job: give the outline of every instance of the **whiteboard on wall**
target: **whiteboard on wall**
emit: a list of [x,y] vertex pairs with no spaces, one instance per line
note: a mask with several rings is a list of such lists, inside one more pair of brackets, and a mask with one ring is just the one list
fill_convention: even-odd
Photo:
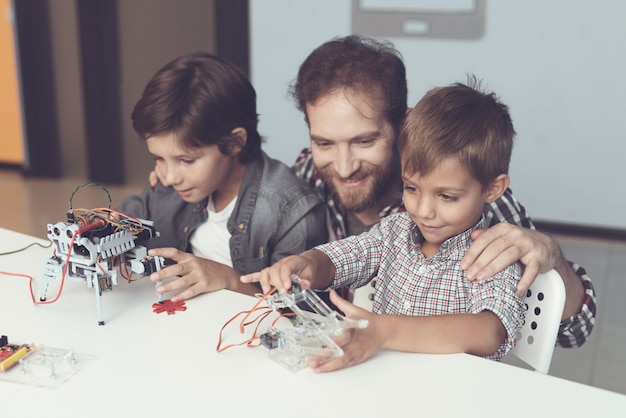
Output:
[[[465,0],[415,1],[397,0],[311,1],[273,0],[269,2],[250,1],[251,47],[251,77],[258,94],[261,134],[268,139],[264,147],[270,155],[291,165],[299,151],[309,144],[307,126],[288,94],[288,86],[293,80],[300,64],[313,49],[331,38],[353,33],[355,14],[380,13],[380,21],[376,17],[360,30],[366,35],[391,41],[403,55],[407,66],[410,105],[414,105],[429,88],[465,80],[469,72],[481,79],[486,87],[497,92],[503,102],[509,105],[517,135],[510,171],[514,193],[535,220],[621,229],[626,229],[626,199],[619,180],[626,179],[626,132],[621,123],[626,117],[626,4],[620,0],[558,0],[495,1]],[[404,34],[385,29],[394,26],[393,14],[422,16],[439,15],[452,26],[457,25],[455,14],[471,13],[467,7],[481,7],[480,33],[469,30],[464,35],[455,30],[428,36],[428,24],[417,18],[411,23],[414,33]],[[452,6],[442,11],[433,10],[437,4]]]

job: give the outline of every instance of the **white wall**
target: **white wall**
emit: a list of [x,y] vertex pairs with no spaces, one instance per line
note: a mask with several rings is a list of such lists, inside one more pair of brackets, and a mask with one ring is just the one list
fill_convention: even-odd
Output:
[[[466,73],[474,73],[509,106],[518,135],[511,166],[512,189],[534,219],[603,227],[626,228],[626,202],[620,180],[625,178],[626,137],[621,121],[626,118],[626,24],[626,2],[619,0],[555,0],[548,2],[540,0],[499,0],[486,2],[484,33],[479,39],[458,39],[388,36],[404,56],[407,66],[409,86],[409,104],[413,105],[429,88],[465,80]],[[269,154],[289,164],[293,162],[299,150],[308,145],[308,133],[302,117],[287,95],[287,87],[296,75],[299,65],[314,48],[333,37],[352,33],[352,11],[357,2],[329,0],[303,1],[274,0],[270,1],[250,1],[251,39],[251,77],[259,95],[260,131],[268,139],[265,148]]]

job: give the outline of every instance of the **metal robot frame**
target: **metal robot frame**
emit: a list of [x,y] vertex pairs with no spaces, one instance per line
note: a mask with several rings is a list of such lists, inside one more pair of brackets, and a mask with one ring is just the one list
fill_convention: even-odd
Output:
[[[67,213],[69,222],[59,222],[47,225],[47,236],[56,249],[55,254],[46,261],[42,278],[39,297],[40,301],[45,301],[49,284],[59,277],[77,281],[85,281],[88,287],[95,290],[98,325],[105,325],[102,310],[101,296],[103,291],[109,291],[117,284],[119,276],[126,278],[130,283],[135,276],[147,276],[163,267],[164,258],[148,256],[146,246],[137,244],[159,235],[151,221],[141,219],[131,218],[111,223],[101,216],[90,220],[86,223],[83,218],[78,222],[71,211]],[[158,302],[163,302],[163,295],[158,294]]]

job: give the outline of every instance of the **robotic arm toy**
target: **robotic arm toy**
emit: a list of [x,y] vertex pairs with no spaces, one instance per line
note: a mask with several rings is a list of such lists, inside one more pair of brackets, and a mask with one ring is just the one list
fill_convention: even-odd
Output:
[[368,320],[352,320],[333,310],[311,290],[303,288],[301,279],[296,275],[291,276],[292,283],[291,292],[282,295],[275,293],[268,298],[268,303],[273,310],[288,308],[295,314],[291,328],[281,329],[271,326],[260,338],[261,344],[269,349],[269,357],[286,368],[294,372],[306,367],[309,359],[313,356],[323,356],[326,361],[343,355],[343,350],[334,342],[333,338],[339,335],[345,330],[351,328],[364,328],[368,326]]

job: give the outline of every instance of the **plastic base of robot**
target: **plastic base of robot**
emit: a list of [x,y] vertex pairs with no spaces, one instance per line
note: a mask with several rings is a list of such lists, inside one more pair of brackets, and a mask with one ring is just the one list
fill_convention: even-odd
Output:
[[57,388],[64,384],[65,382],[84,368],[89,363],[96,359],[93,356],[77,353],[72,350],[42,346],[38,346],[32,345],[22,345],[30,348],[29,352],[7,370],[0,373],[0,380],[47,388]]

